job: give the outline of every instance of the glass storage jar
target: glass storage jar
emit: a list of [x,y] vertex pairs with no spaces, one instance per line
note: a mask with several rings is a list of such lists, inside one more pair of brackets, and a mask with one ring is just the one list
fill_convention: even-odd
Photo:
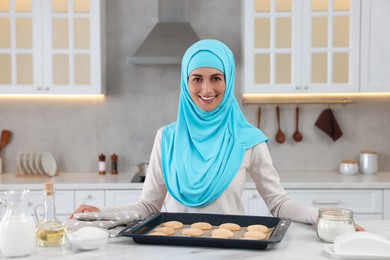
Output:
[[320,239],[326,242],[333,243],[335,238],[339,235],[349,232],[355,232],[355,226],[353,218],[353,211],[349,209],[337,208],[323,208],[319,210],[319,214],[317,220],[317,234]]

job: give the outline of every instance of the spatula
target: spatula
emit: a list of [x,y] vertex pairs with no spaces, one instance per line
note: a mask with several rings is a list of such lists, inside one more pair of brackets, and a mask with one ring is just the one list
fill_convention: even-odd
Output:
[[6,130],[2,130],[0,140],[0,153],[1,153],[3,149],[9,142],[11,138],[12,133],[10,132],[12,131]]

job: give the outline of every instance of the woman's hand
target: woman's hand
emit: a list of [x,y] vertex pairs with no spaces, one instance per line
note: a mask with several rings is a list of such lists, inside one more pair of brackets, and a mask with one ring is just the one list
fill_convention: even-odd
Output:
[[355,224],[355,230],[358,231],[365,231],[365,229],[359,225]]
[[69,217],[69,219],[73,218],[73,217],[75,213],[92,212],[100,212],[100,210],[96,207],[88,205],[85,205],[83,204],[79,206]]

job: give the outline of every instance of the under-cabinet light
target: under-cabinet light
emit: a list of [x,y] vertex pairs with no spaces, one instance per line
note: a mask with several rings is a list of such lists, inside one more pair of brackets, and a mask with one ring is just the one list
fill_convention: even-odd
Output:
[[384,92],[378,92],[374,93],[322,93],[300,94],[242,94],[242,102],[245,104],[273,103],[300,103],[298,102],[307,103],[350,103],[353,101],[363,100],[367,101],[384,100],[390,100],[390,93]]
[[57,100],[101,100],[105,98],[105,95],[101,94],[47,94],[43,95],[35,94],[0,94],[0,100],[11,99],[9,100],[22,99],[30,99]]

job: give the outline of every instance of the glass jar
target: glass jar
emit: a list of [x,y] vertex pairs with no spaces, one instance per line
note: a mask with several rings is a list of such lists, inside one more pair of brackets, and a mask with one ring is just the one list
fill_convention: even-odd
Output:
[[335,238],[340,235],[349,232],[355,232],[355,226],[353,218],[353,211],[348,209],[338,208],[324,208],[319,210],[319,214],[317,220],[317,234],[320,239],[326,242],[333,243]]

